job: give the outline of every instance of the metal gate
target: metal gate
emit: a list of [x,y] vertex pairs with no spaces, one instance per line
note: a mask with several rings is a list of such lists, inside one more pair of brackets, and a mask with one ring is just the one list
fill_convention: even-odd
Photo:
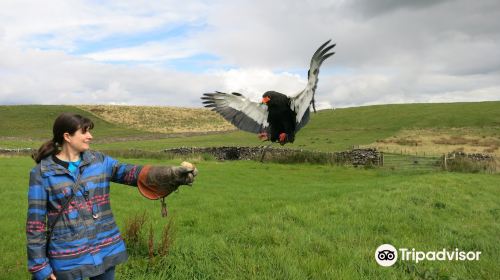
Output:
[[442,169],[442,157],[436,156],[424,156],[401,154],[397,154],[383,153],[381,167],[386,168],[393,170],[407,170],[430,171],[434,171]]

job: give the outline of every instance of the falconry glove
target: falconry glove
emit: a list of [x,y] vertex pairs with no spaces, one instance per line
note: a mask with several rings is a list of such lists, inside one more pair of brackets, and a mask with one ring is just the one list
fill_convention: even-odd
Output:
[[189,185],[191,186],[194,181],[194,177],[197,175],[198,171],[195,166],[190,163],[184,162],[179,166],[154,166],[148,165],[144,166],[139,175],[138,182],[138,187],[141,194],[147,198],[153,200],[162,199],[162,216],[166,216],[166,206],[164,200],[165,197],[177,190],[180,185]]

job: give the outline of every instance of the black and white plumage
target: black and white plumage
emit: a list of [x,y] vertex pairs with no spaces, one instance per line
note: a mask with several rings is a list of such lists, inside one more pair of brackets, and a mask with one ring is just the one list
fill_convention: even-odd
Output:
[[328,52],[335,47],[335,43],[329,46],[331,39],[320,46],[312,56],[308,73],[308,82],[306,86],[303,90],[292,96],[288,96],[274,91],[268,91],[264,93],[262,103],[254,102],[239,93],[234,92],[230,94],[221,92],[209,93],[205,93],[202,99],[205,106],[217,112],[238,128],[245,131],[255,133],[259,133],[261,138],[274,142],[278,141],[282,145],[286,143],[293,143],[296,133],[309,122],[310,108],[311,104],[315,113],[315,92],[318,82],[319,68],[326,59],[334,54],[334,52]]

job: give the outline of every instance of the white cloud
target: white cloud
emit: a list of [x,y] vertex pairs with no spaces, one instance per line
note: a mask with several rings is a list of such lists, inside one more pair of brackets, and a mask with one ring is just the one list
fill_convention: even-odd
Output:
[[217,72],[215,76],[219,78],[223,83],[223,87],[221,90],[229,92],[239,92],[256,101],[260,101],[264,92],[272,90],[280,92],[289,95],[294,95],[306,87],[306,80],[302,79],[300,76],[284,72],[280,73],[274,73],[267,69],[248,68],[246,69],[233,69],[226,71]]
[[3,1],[0,5],[0,25],[6,26],[6,34],[4,39],[7,43],[29,48],[47,47],[73,51],[81,41],[96,42],[107,37],[146,32],[159,28],[166,30],[174,27],[178,24],[197,23],[203,16],[204,4],[200,3],[191,4],[187,3],[180,5],[174,1],[113,1],[105,3],[81,0],[21,1]]
[[158,68],[149,67],[105,64],[81,58],[76,58],[65,54],[59,51],[41,51],[35,50],[21,51],[3,46],[0,51],[4,56],[0,63],[0,104],[90,104],[94,103],[107,104],[123,104],[198,106],[201,105],[199,98],[206,87],[216,89],[222,86],[211,74],[199,75],[191,73],[184,73]]
[[198,54],[198,52],[193,48],[184,43],[171,44],[171,42],[166,41],[162,42],[145,43],[143,45],[125,48],[116,48],[109,50],[89,53],[82,56],[93,59],[97,61],[138,61],[143,62],[147,61],[152,62],[159,62],[167,60],[183,58]]
[[[497,22],[500,17],[500,5],[494,0],[471,2],[466,0],[446,1],[328,1],[223,1],[190,1],[180,4],[176,1],[108,1],[104,4],[94,1],[73,0],[33,1],[0,1],[0,104],[25,104],[98,103],[201,106],[200,94],[216,90],[241,92],[256,101],[267,89],[292,94],[304,88],[309,58],[319,45],[331,37],[337,43],[336,54],[322,65],[316,99],[318,107],[340,107],[386,103],[500,100],[500,29]],[[201,62],[189,62],[202,53],[218,58]],[[189,63],[198,63],[196,71],[191,71]],[[155,31],[164,35],[155,38]]]

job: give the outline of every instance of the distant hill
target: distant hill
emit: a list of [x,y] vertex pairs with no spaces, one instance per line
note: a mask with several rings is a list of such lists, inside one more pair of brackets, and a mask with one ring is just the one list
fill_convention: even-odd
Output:
[[305,137],[298,136],[300,142],[315,141],[319,149],[324,149],[331,142],[343,143],[346,148],[350,142],[354,145],[374,146],[390,152],[396,152],[400,151],[439,154],[455,150],[462,150],[466,152],[484,152],[500,155],[500,100],[491,102],[449,103],[406,104],[381,105],[349,108],[324,111],[319,112],[302,132]]
[[193,132],[224,131],[235,130],[234,126],[227,122],[218,114],[208,109],[152,106],[129,106],[107,105],[85,105],[77,107],[109,122],[119,125],[145,131],[159,133],[178,133]]
[[[310,123],[297,134],[296,142],[286,147],[329,151],[344,150],[354,146],[375,146],[383,150],[392,151],[403,150],[438,154],[450,150],[462,150],[468,152],[483,152],[499,154],[500,140],[500,101],[486,102],[425,104],[402,104],[369,106],[320,111],[316,114],[312,114]],[[96,148],[111,149],[126,149],[133,148],[151,150],[159,150],[170,147],[184,146],[263,145],[254,135],[242,131],[224,132],[235,128],[213,112],[205,109],[192,109],[168,107],[122,106],[0,106],[0,147],[37,147],[43,139],[48,139],[51,135],[51,126],[54,119],[60,112],[68,111],[77,112],[92,118],[97,125],[94,132]],[[218,134],[198,135],[193,136],[189,133],[204,133],[214,131]]]
[[108,122],[74,106],[54,105],[20,105],[18,106],[0,106],[0,137],[7,138],[11,138],[20,140],[33,139],[47,139],[52,137],[52,126],[55,119],[61,112],[74,112],[90,118],[94,121],[95,125],[101,129],[95,131],[96,136],[101,137],[139,135],[144,134],[144,132],[132,129]]

